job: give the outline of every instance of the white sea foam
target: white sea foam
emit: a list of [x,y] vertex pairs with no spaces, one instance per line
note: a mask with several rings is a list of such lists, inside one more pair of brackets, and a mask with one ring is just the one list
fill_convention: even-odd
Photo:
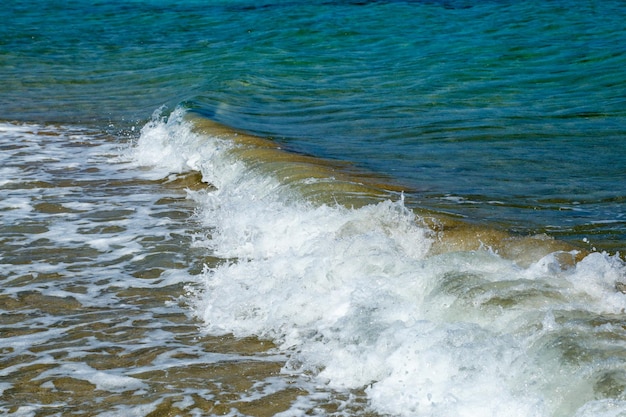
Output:
[[94,385],[96,389],[113,392],[136,391],[145,388],[145,384],[141,381],[137,379],[109,371],[99,371],[83,363],[76,362],[63,364],[49,371],[42,372],[36,379],[37,380],[48,378],[52,376],[63,375],[72,375],[73,378],[87,381]]
[[[252,336],[273,339],[290,356],[284,372],[310,371],[320,381],[335,389],[364,389],[374,410],[397,416],[569,416],[613,416],[626,411],[623,401],[596,401],[599,383],[605,370],[626,370],[625,359],[616,356],[607,368],[607,358],[625,335],[623,330],[609,324],[615,315],[622,317],[626,306],[626,296],[615,290],[616,283],[625,280],[626,266],[617,256],[593,253],[572,268],[563,268],[553,253],[524,268],[487,250],[427,256],[434,235],[401,202],[388,201],[356,209],[313,204],[287,192],[272,175],[263,175],[222,151],[230,146],[221,139],[195,133],[177,112],[166,121],[156,119],[144,128],[136,150],[139,164],[156,165],[167,172],[196,168],[217,190],[188,192],[201,208],[199,215],[207,230],[206,244],[225,262],[206,271],[202,280],[204,288],[195,295],[195,314],[204,320],[208,333]],[[586,355],[583,364],[569,357],[583,354],[585,349],[596,349],[597,357]],[[600,332],[594,320],[610,326],[616,338]],[[586,332],[586,337],[577,339],[577,332]]]

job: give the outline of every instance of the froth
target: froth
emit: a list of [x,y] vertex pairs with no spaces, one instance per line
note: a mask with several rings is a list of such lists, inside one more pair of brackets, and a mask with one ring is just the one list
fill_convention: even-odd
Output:
[[[156,384],[146,375],[182,365],[177,355],[185,357],[184,366],[191,366],[223,360],[180,338],[191,332],[190,340],[197,336],[194,325],[184,326],[185,312],[176,301],[194,266],[185,258],[191,252],[186,221],[193,212],[183,190],[160,186],[163,181],[148,181],[153,174],[120,157],[119,143],[107,135],[79,127],[0,124],[0,158],[4,164],[4,181],[0,187],[0,210],[3,220],[0,225],[0,288],[1,390],[0,413],[15,415],[38,415],[42,413],[86,412],[94,415],[114,403],[117,415],[132,415],[126,404],[136,405],[137,415],[146,415],[176,389],[149,396],[165,384],[162,379]],[[133,397],[133,393],[149,395]]]
[[231,333],[238,337],[256,336],[273,340],[289,357],[284,372],[312,373],[316,380],[336,389],[364,390],[374,411],[399,416],[571,416],[614,415],[604,399],[624,413],[624,403],[607,388],[607,374],[626,370],[626,359],[610,355],[626,334],[613,321],[626,310],[626,297],[614,288],[626,275],[626,267],[619,257],[596,252],[575,263],[575,251],[560,250],[519,264],[484,246],[472,250],[458,245],[433,251],[436,234],[400,200],[387,200],[354,208],[343,205],[313,203],[266,169],[259,168],[265,161],[238,159],[234,143],[197,131],[178,114],[173,120],[155,123],[140,140],[139,149],[149,149],[141,143],[156,129],[166,129],[152,163],[159,163],[163,151],[175,153],[164,166],[174,170],[194,167],[217,189],[188,192],[199,206],[199,217],[206,227],[206,237],[195,244],[209,246],[224,262],[206,270],[192,299],[194,313],[204,321],[206,331],[215,334]]

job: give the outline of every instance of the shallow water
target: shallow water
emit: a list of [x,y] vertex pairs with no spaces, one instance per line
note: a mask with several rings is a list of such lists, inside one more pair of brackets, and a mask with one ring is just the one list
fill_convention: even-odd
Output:
[[279,375],[285,355],[271,351],[273,344],[256,339],[206,336],[199,334],[197,321],[190,317],[185,286],[215,260],[207,250],[194,246],[194,237],[198,232],[193,216],[194,206],[186,197],[183,187],[199,188],[199,177],[194,174],[159,178],[149,171],[141,172],[128,163],[115,139],[94,131],[58,126],[18,125],[3,124],[0,128],[3,164],[2,205],[2,310],[1,411],[11,415],[35,416],[56,415],[157,415],[179,413],[186,415],[228,414],[233,406],[242,412],[256,409],[255,415],[271,415],[289,407],[302,388],[292,387],[289,375]]

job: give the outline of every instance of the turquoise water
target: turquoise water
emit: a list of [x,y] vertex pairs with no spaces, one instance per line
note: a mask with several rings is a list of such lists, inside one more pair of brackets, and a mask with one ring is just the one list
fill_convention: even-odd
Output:
[[18,416],[112,415],[349,416],[427,416],[612,417],[626,414],[626,264],[626,4],[621,1],[396,0],[380,1],[279,1],[221,0],[176,2],[163,0],[30,2],[10,0],[0,11],[0,412]]
[[111,2],[13,2],[3,12],[1,72],[3,83],[0,99],[3,120],[81,123],[122,130],[140,126],[163,103],[172,108],[181,103],[229,126],[272,138],[302,153],[352,162],[406,188],[414,204],[449,211],[480,221],[500,222],[509,229],[527,233],[547,231],[562,238],[580,240],[586,237],[599,246],[623,250],[624,230],[625,129],[626,31],[623,24],[624,6],[621,2],[398,1],[366,2],[269,2],[225,1],[172,3],[155,1]]

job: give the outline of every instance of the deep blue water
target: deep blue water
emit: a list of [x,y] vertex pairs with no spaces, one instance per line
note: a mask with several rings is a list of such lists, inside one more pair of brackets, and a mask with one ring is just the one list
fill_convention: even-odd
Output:
[[623,251],[626,231],[626,5],[620,1],[436,1],[188,1],[30,2],[11,0],[0,12],[0,120],[90,125],[124,136],[132,135],[164,103],[170,110],[180,104],[231,127],[272,138],[296,151],[323,158],[345,160],[406,189],[409,204],[454,213],[480,223],[494,223],[521,233],[547,232],[555,236]]

